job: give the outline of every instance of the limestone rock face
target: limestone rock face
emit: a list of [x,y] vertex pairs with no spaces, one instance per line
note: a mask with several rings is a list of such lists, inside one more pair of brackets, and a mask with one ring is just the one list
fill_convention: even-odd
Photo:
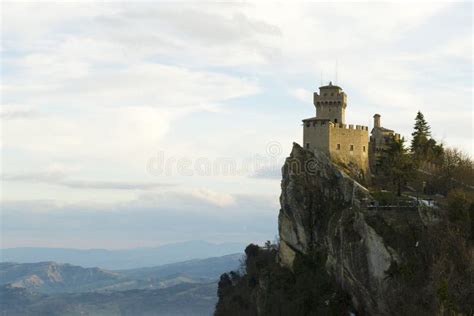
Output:
[[365,207],[372,199],[367,189],[362,186],[343,172],[322,153],[313,153],[303,149],[295,143],[290,156],[286,161],[282,171],[283,177],[281,185],[282,191],[280,199],[279,228],[280,243],[279,258],[281,264],[291,269],[296,255],[307,255],[314,251],[326,253],[326,269],[342,288],[350,294],[357,310],[372,315],[380,315],[389,314],[384,299],[387,287],[386,274],[392,263],[399,260],[397,252],[388,245],[383,236],[377,232],[377,220],[367,220],[377,215],[372,214]]
[[310,152],[295,144],[290,156],[286,159],[282,172],[279,223],[279,246],[262,248],[251,244],[246,248],[245,274],[222,275],[219,285],[219,300],[215,316],[252,315],[347,315],[351,313],[370,316],[391,315],[472,315],[474,296],[474,254],[471,243],[466,240],[459,227],[445,220],[435,208],[427,206],[408,196],[400,197],[386,207],[375,207],[376,202],[368,190],[356,181],[357,175],[349,175],[351,169],[332,162],[324,153]]

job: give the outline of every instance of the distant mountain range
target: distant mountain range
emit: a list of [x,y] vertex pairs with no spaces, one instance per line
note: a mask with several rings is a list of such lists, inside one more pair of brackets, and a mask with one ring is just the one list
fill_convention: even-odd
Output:
[[32,292],[45,293],[58,293],[119,291],[137,289],[154,289],[165,288],[184,283],[207,283],[216,281],[223,272],[238,269],[243,254],[233,254],[225,256],[202,259],[196,259],[184,262],[154,267],[115,271],[93,268],[88,268],[67,264],[61,264],[53,262],[25,263],[0,263],[0,285],[10,285],[17,288],[24,288]]
[[32,262],[51,261],[62,263],[67,263],[84,267],[100,267],[106,269],[130,269],[156,266],[184,261],[194,259],[200,259],[212,257],[217,257],[240,252],[244,249],[246,245],[241,243],[227,243],[215,244],[203,241],[190,241],[179,243],[169,244],[154,248],[139,248],[119,250],[92,249],[86,250],[78,249],[56,248],[38,248],[30,247],[2,249],[0,253],[0,261],[5,262],[32,263]]
[[217,280],[222,273],[239,268],[242,254],[238,253],[219,257],[198,259],[155,267],[113,271],[96,268],[86,268],[69,264],[63,264],[52,262],[26,263],[16,263],[8,262],[0,263],[0,296],[2,300],[0,315],[138,315],[211,315],[217,300]]

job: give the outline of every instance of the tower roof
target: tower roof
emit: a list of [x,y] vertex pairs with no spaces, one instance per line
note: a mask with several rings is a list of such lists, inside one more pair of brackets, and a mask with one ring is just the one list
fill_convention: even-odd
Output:
[[328,82],[330,83],[328,85],[320,86],[319,89],[333,89],[335,88],[343,90],[342,89],[342,88],[336,85],[333,85],[332,82]]

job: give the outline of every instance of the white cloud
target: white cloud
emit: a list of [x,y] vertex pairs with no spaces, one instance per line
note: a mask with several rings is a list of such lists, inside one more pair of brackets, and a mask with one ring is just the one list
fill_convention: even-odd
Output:
[[49,184],[63,186],[75,189],[85,189],[128,190],[147,190],[172,186],[172,184],[167,183],[123,181],[112,181],[90,180],[69,179],[67,175],[61,172],[41,172],[39,173],[9,174],[3,174],[1,177],[2,181],[6,181],[5,185],[10,181],[28,182]]
[[66,81],[62,85],[52,84],[49,90],[39,90],[29,87],[17,87],[6,89],[4,95],[11,102],[8,108],[14,111],[16,102],[28,105],[42,116],[34,120],[15,120],[3,121],[3,142],[4,146],[21,148],[35,155],[47,155],[51,161],[59,159],[92,159],[100,157],[106,159],[134,161],[138,164],[145,164],[147,158],[164,136],[180,117],[194,112],[211,110],[215,111],[216,106],[226,100],[259,92],[257,83],[243,79],[207,72],[188,70],[184,68],[153,64],[130,66],[129,69],[115,73],[111,71],[97,72],[94,75],[78,81]]
[[313,92],[303,88],[294,88],[296,89],[292,89],[289,91],[291,95],[300,101],[304,103],[308,103],[312,102],[313,96]]
[[221,193],[213,191],[206,189],[197,189],[192,192],[192,196],[198,199],[206,202],[220,207],[224,207],[228,206],[235,205],[236,202],[234,197],[232,195],[225,193]]

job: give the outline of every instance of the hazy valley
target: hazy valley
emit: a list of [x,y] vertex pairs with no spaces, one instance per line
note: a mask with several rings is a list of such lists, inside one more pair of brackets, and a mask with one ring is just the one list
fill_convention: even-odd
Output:
[[[2,298],[1,313],[7,315],[156,315],[211,315],[217,300],[217,280],[223,272],[239,269],[242,253],[202,259],[195,259],[151,267],[115,270],[111,270],[94,267],[87,267],[50,261],[28,263],[0,262],[0,280],[1,284],[0,297]],[[202,245],[206,243],[193,243]]]

